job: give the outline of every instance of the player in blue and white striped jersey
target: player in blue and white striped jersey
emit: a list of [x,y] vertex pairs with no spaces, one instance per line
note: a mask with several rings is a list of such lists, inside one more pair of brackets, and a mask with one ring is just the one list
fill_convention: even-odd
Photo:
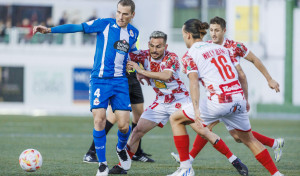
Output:
[[[106,119],[106,111],[109,101],[118,121],[118,128],[119,126],[118,136],[117,153],[120,161],[125,161],[129,158],[128,153],[124,149],[130,134],[129,118],[131,109],[130,99],[129,98],[128,81],[126,77],[126,65],[129,52],[136,50],[135,44],[139,33],[137,29],[129,23],[135,15],[135,3],[131,0],[120,0],[117,6],[116,19],[107,18],[94,20],[80,24],[67,24],[55,27],[49,28],[42,26],[35,26],[33,30],[34,33],[39,32],[44,34],[49,33],[72,33],[76,32],[97,33],[97,41],[93,69],[91,74],[90,89],[90,104],[94,119],[94,128],[93,133],[96,151],[99,161],[99,168],[96,176],[108,175],[108,169],[105,155],[106,139],[106,135],[104,130]],[[124,165],[126,171],[130,166]]]

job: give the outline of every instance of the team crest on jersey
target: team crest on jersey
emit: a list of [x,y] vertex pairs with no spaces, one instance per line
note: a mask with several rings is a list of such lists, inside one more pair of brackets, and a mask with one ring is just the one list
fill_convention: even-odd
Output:
[[130,47],[129,43],[125,40],[120,40],[116,42],[115,41],[114,47],[117,51],[119,53],[125,55],[127,53],[128,53]]
[[129,31],[131,37],[134,37],[134,34],[132,30]]
[[94,23],[94,21],[96,20],[93,20],[86,23],[90,26]]
[[182,105],[180,104],[182,103],[176,103],[175,108],[180,109]]
[[95,98],[93,104],[97,106],[98,104],[99,106],[100,102],[98,98]]
[[158,80],[154,80],[155,86],[156,87],[160,89],[166,89],[167,87],[165,83],[165,82]]

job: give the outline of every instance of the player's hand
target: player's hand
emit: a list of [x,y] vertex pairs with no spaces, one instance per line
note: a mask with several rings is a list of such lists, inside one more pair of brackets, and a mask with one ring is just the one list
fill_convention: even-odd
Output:
[[196,123],[198,127],[203,128],[204,127],[202,123],[205,121],[200,117],[200,112],[198,108],[195,112],[195,123]]
[[268,84],[271,89],[275,89],[276,92],[280,92],[278,81],[277,83],[275,80],[271,79],[272,80],[268,81]]
[[51,31],[51,29],[44,26],[38,25],[40,26],[34,26],[33,29],[33,35],[37,33],[38,32],[42,33],[43,34],[50,33]]
[[128,61],[127,64],[128,66],[134,69],[139,73],[141,70],[141,69],[137,63],[132,61]]
[[246,109],[248,113],[250,110],[250,105],[248,101],[246,101]]
[[143,78],[147,83],[149,87],[151,85],[150,80],[149,78],[145,76],[138,73],[136,74],[137,76],[137,80],[143,85],[144,85]]

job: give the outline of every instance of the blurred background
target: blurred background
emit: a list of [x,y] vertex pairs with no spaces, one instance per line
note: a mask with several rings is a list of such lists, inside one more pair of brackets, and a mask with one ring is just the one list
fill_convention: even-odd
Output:
[[[68,23],[78,24],[98,18],[114,18],[118,0],[53,0],[49,1],[29,0],[0,0],[0,114],[45,115],[90,115],[88,97],[89,75],[92,67],[95,48],[95,35],[79,33],[61,35],[63,34],[32,35],[32,27],[36,25],[44,25],[50,27]],[[168,34],[168,50],[175,52],[180,58],[187,50],[180,33],[182,25],[187,19],[196,18],[209,22],[212,17],[219,16],[227,20],[227,38],[242,42],[257,56],[261,59],[271,75],[280,85],[281,93],[276,93],[268,87],[267,82],[261,73],[255,68],[253,64],[245,60],[241,62],[242,67],[247,75],[249,87],[249,100],[251,104],[250,117],[283,118],[300,119],[300,68],[300,40],[300,0],[165,0],[135,0],[136,6],[136,14],[132,24],[140,30],[140,49],[147,49],[148,38],[152,31],[160,30]],[[145,97],[145,107],[150,105],[155,98],[155,94],[151,87],[143,86],[143,90]],[[181,75],[188,87],[186,76]],[[204,40],[210,40],[209,32]],[[201,97],[206,98],[202,88]]]

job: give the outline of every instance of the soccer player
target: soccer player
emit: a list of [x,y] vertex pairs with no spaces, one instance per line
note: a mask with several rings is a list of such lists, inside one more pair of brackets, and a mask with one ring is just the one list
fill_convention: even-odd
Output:
[[[174,53],[167,51],[167,35],[160,31],[154,31],[150,36],[150,40],[148,44],[149,50],[142,50],[130,53],[130,57],[131,61],[128,62],[128,65],[136,70],[140,74],[149,78],[150,78],[151,85],[156,93],[156,98],[152,105],[149,106],[143,113],[136,127],[133,131],[127,146],[127,153],[131,158],[137,150],[140,139],[148,132],[156,126],[163,127],[167,122],[171,114],[190,102],[189,94],[179,76],[180,68],[180,64],[177,55]],[[232,160],[240,161],[233,164],[237,170],[247,170],[247,168],[237,157],[233,155],[224,142],[220,142],[215,148],[224,155],[228,156]],[[119,165],[114,166],[110,171],[110,174],[124,173],[123,169],[125,170],[129,170],[131,166],[131,160],[127,160],[128,163],[124,162]],[[203,135],[214,142],[216,141],[210,138],[217,136],[208,130]]]
[[[270,88],[275,90],[276,92],[280,92],[279,85],[270,75],[265,67],[259,59],[242,43],[231,40],[224,37],[226,32],[226,21],[219,17],[215,17],[210,20],[210,35],[212,40],[206,42],[217,44],[221,45],[228,49],[231,53],[238,61],[242,58],[244,58],[249,61],[253,63],[255,66],[262,74],[266,79]],[[284,144],[284,138],[273,139],[263,135],[255,131],[252,131],[254,137],[261,142],[261,143],[274,149],[275,159],[276,163],[280,161]],[[190,152],[190,157],[193,162],[194,159],[202,149],[206,145],[207,141],[199,136],[196,136],[193,146],[192,150]],[[241,142],[236,134],[236,130],[231,130],[230,133],[235,139],[237,142]],[[177,162],[179,162],[178,155],[174,153],[170,153]],[[246,86],[246,90],[244,90],[245,98],[248,100],[247,84]],[[219,122],[214,122],[216,123],[211,124],[210,129],[218,123]],[[250,107],[248,101],[247,102],[247,110],[249,111]],[[244,72],[240,73],[245,76]],[[245,79],[246,83],[247,83],[246,77]]]
[[136,28],[129,23],[135,15],[135,3],[131,0],[120,0],[117,5],[116,19],[108,18],[98,19],[80,24],[67,24],[51,28],[47,28],[43,26],[38,26],[34,27],[34,33],[38,32],[43,33],[71,33],[76,32],[97,33],[97,42],[93,68],[91,73],[90,90],[90,104],[94,119],[94,127],[93,134],[97,156],[99,160],[99,167],[97,172],[97,176],[101,176],[108,175],[108,168],[105,153],[106,155],[106,135],[105,131],[106,117],[106,111],[109,101],[118,121],[118,142],[116,148],[118,156],[121,162],[127,158],[120,158],[120,155],[125,147],[131,131],[129,124],[131,107],[129,95],[128,79],[126,77],[126,65],[129,52],[136,50],[135,43],[136,43],[139,32]]
[[[140,117],[144,110],[144,100],[143,96],[142,89],[138,80],[137,81],[136,73],[134,70],[130,70],[129,73],[127,71],[127,75],[129,87],[129,92],[132,111],[133,118],[132,119],[132,130],[135,128]],[[140,141],[137,152],[135,154],[132,159],[132,160],[136,161],[147,162],[153,162],[155,161],[148,156],[152,156],[151,155],[144,152],[141,147],[141,141]],[[94,141],[93,141],[87,153],[83,156],[83,161],[89,163],[98,162],[96,155],[95,145]],[[117,120],[114,114],[111,109],[112,108],[109,108],[105,128],[106,135],[107,134],[113,126],[117,121]]]
[[[194,122],[200,130],[207,129],[206,126],[215,122],[221,120],[229,131],[236,129],[235,133],[241,141],[248,147],[259,162],[269,171],[271,175],[282,176],[276,167],[268,151],[253,135],[251,131],[251,127],[247,112],[246,102],[241,84],[238,79],[238,73],[236,69],[240,67],[237,61],[234,68],[233,61],[235,60],[231,55],[230,51],[224,47],[219,45],[203,42],[202,40],[206,33],[206,29],[209,27],[207,23],[203,23],[196,19],[190,19],[183,24],[182,31],[183,39],[189,49],[182,59],[182,62],[188,76],[190,83],[190,91],[192,103],[182,107],[182,109],[175,112],[170,118],[174,139],[175,145],[179,153],[180,159],[180,168],[171,175],[182,175],[193,170],[189,155],[189,138],[185,127],[186,123],[190,123]],[[199,81],[206,89],[207,99],[204,99],[199,103],[200,94],[199,85]],[[214,144],[217,145],[223,140],[217,139]]]

